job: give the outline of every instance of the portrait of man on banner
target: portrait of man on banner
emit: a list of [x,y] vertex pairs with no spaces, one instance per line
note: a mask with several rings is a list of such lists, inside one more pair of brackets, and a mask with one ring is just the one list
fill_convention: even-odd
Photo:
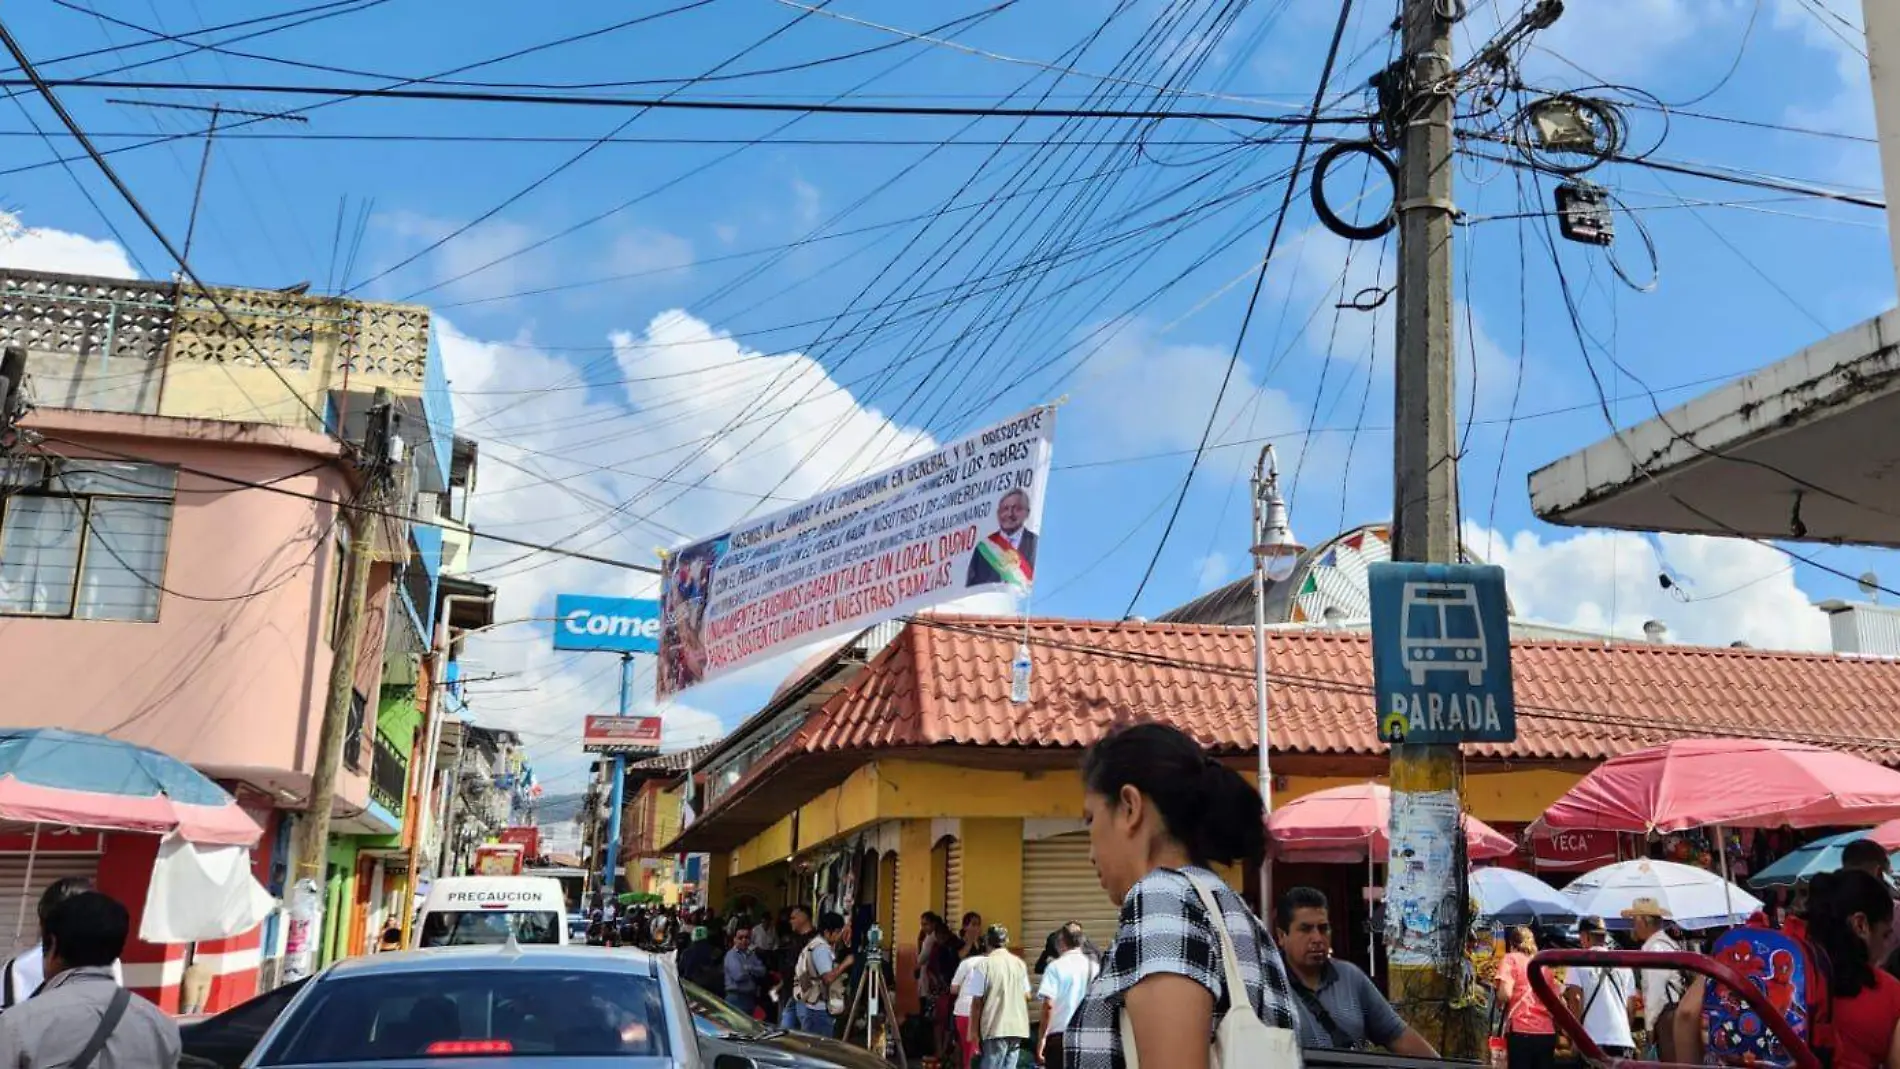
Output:
[[662,693],[670,693],[699,682],[705,675],[707,660],[703,629],[715,571],[728,543],[728,536],[721,537],[696,544],[676,554],[667,561],[663,595],[663,629],[666,633],[660,665]]
[[1029,492],[1017,487],[1008,491],[999,499],[996,510],[997,528],[978,544],[969,564],[966,586],[971,588],[1005,583],[1018,590],[1027,590],[1032,586],[1038,535],[1027,527],[1033,510]]

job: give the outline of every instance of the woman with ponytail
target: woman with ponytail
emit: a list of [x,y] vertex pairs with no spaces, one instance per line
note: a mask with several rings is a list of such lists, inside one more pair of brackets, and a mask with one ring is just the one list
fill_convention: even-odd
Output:
[[[1211,863],[1258,865],[1265,848],[1262,799],[1254,788],[1180,731],[1162,724],[1146,723],[1118,728],[1090,748],[1083,765],[1084,817],[1089,829],[1091,859],[1104,889],[1121,907],[1119,928],[1098,975],[1064,1034],[1064,1069],[1120,1069],[1137,1063],[1147,1069],[1207,1066],[1214,1030],[1236,998],[1246,998],[1260,1022],[1270,1028],[1298,1030],[1298,1013],[1281,958],[1264,928],[1241,897],[1208,867]],[[1231,940],[1244,991],[1228,991],[1221,933]],[[1129,1025],[1135,1050],[1124,1049],[1124,1020]],[[1204,905],[1203,890],[1217,903],[1219,916]]]
[[[1894,902],[1886,883],[1865,871],[1846,869],[1817,876],[1809,886],[1805,937],[1815,950],[1816,966],[1825,971],[1832,1006],[1832,1069],[1900,1069],[1900,982],[1875,966],[1893,934]],[[1706,1040],[1700,1029],[1707,980],[1698,978],[1690,986],[1676,1015],[1678,1052],[1690,1054],[1686,1061],[1700,1061]]]

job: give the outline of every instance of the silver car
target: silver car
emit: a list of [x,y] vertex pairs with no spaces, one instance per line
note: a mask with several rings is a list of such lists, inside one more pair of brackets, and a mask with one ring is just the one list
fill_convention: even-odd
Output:
[[[470,1062],[535,1069],[598,1067],[604,1058],[625,1069],[703,1069],[690,1010],[670,961],[642,953],[602,954],[584,947],[502,945],[445,948],[376,955],[342,961],[302,986],[244,1062],[244,1067],[431,1066]],[[749,1059],[720,1057],[716,1069],[752,1069]]]

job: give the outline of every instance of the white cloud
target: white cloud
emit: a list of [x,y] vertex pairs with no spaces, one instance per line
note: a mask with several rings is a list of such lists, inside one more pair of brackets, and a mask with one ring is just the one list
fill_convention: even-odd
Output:
[[722,244],[729,246],[735,243],[739,235],[739,227],[729,224],[714,224],[712,228],[714,234]]
[[74,233],[43,228],[27,227],[19,214],[0,211],[0,267],[128,279],[140,277],[124,248],[114,241],[93,239]]
[[[934,446],[934,439],[863,406],[802,353],[759,353],[682,311],[667,311],[639,330],[612,334],[613,362],[592,389],[559,389],[577,382],[575,367],[535,348],[528,337],[506,344],[477,340],[438,316],[439,339],[457,400],[458,429],[482,440],[482,471],[470,516],[482,529],[632,562],[653,563],[655,548],[717,533],[754,508],[761,514]],[[615,709],[617,673],[611,657],[557,655],[547,648],[545,623],[503,629],[470,644],[481,673],[522,672],[525,683],[497,682],[496,688],[533,686],[534,695],[502,695],[474,709],[481,721],[551,739],[536,754],[547,781],[585,769],[572,744],[583,714]],[[543,556],[508,565],[521,551],[478,542],[478,578],[498,585],[497,620],[546,616],[557,591],[651,597],[656,585],[650,576],[581,561]],[[721,695],[774,684],[816,648],[810,646],[696,691],[663,710],[670,745],[703,737],[714,728]],[[635,709],[654,708],[651,669],[639,672]],[[994,599],[968,608],[997,611]]]
[[795,207],[795,221],[800,230],[809,230],[819,224],[822,205],[822,195],[820,189],[801,178],[793,177],[792,182]]
[[[1659,620],[1668,626],[1671,642],[1724,646],[1740,640],[1758,648],[1808,650],[1829,648],[1827,620],[1797,586],[1787,558],[1771,548],[1748,540],[1665,534],[1654,538],[1621,531],[1590,531],[1548,541],[1527,530],[1508,536],[1467,522],[1464,537],[1474,553],[1505,568],[1514,609],[1520,617],[1641,639],[1645,621]],[[1666,570],[1688,600],[1678,600],[1660,586],[1657,576]]]
[[[449,240],[406,271],[405,281],[456,279],[430,292],[434,299],[476,300],[512,294],[535,287],[535,283],[548,277],[551,264],[546,248],[520,252],[542,236],[532,227],[502,219],[491,219]],[[398,240],[396,251],[403,255],[448,236],[458,228],[458,223],[411,211],[380,212],[376,221]]]
[[666,281],[676,281],[690,273],[695,248],[689,240],[667,232],[641,228],[627,231],[615,237],[608,251],[607,268],[612,274],[657,273],[664,272]]
[[1231,575],[1232,566],[1226,554],[1216,551],[1199,558],[1194,564],[1197,590],[1204,593],[1225,583]]

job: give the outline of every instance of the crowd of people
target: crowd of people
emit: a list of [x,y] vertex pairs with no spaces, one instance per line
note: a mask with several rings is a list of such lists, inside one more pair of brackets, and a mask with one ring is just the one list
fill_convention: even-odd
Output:
[[[1817,974],[1807,980],[1801,997],[1826,1000],[1826,1028],[1798,1028],[1834,1069],[1900,1069],[1900,949],[1893,946],[1895,887],[1888,853],[1869,840],[1848,844],[1839,870],[1817,876],[1797,899],[1793,910],[1775,926],[1763,915],[1750,920],[1750,930],[1786,932],[1814,952],[1810,963]],[[1728,1061],[1708,1048],[1711,1020],[1703,1011],[1712,998],[1706,978],[1672,968],[1574,966],[1558,971],[1556,987],[1590,1039],[1611,1056],[1687,1064]],[[1548,1069],[1558,1063],[1562,1042],[1551,1011],[1530,988],[1529,965],[1541,942],[1530,927],[1512,928],[1494,986],[1510,1069]],[[1577,924],[1576,943],[1586,949],[1628,949],[1651,953],[1678,953],[1689,942],[1661,902],[1639,897],[1623,914],[1628,934],[1610,933],[1602,917],[1585,917]],[[1770,1004],[1798,1025],[1810,1010],[1797,996],[1792,960],[1774,963],[1764,990]],[[1564,940],[1553,931],[1541,943]]]
[[[1107,893],[1121,904],[1121,921],[1105,952],[1075,923],[1049,933],[1033,966],[1005,927],[968,912],[954,926],[933,911],[919,917],[914,971],[927,1033],[907,1043],[958,1069],[1015,1069],[1026,1058],[1054,1069],[1114,1069],[1131,1064],[1129,1043],[1148,1064],[1205,1064],[1218,1027],[1243,1013],[1264,1028],[1235,1034],[1296,1037],[1298,1047],[1386,1051],[1408,1057],[1437,1058],[1433,1044],[1403,1020],[1364,970],[1335,957],[1331,904],[1314,888],[1287,888],[1263,921],[1213,867],[1258,861],[1265,848],[1261,800],[1253,786],[1171,726],[1148,723],[1118,728],[1090,749],[1082,773],[1092,861]],[[863,936],[841,915],[794,906],[762,918],[635,908],[622,918],[605,909],[594,918],[598,937],[677,953],[681,975],[764,1021],[834,1037],[868,960]],[[1822,1034],[1832,1069],[1900,1068],[1900,954],[1892,953],[1895,891],[1884,850],[1859,845],[1846,851],[1843,871],[1817,878],[1785,927],[1814,946],[1815,987],[1831,991],[1830,1027]],[[1721,1052],[1704,1050],[1706,984],[1674,969],[1570,968],[1557,975],[1565,1006],[1607,1054],[1696,1064]],[[1531,989],[1529,964],[1540,940],[1530,929],[1516,929],[1489,985],[1511,1069],[1548,1069],[1561,1055],[1555,1020]],[[1680,950],[1685,943],[1662,904],[1640,898],[1624,914],[1630,947],[1658,953]],[[1574,935],[1585,948],[1612,946],[1613,936],[1600,918],[1585,918]]]

